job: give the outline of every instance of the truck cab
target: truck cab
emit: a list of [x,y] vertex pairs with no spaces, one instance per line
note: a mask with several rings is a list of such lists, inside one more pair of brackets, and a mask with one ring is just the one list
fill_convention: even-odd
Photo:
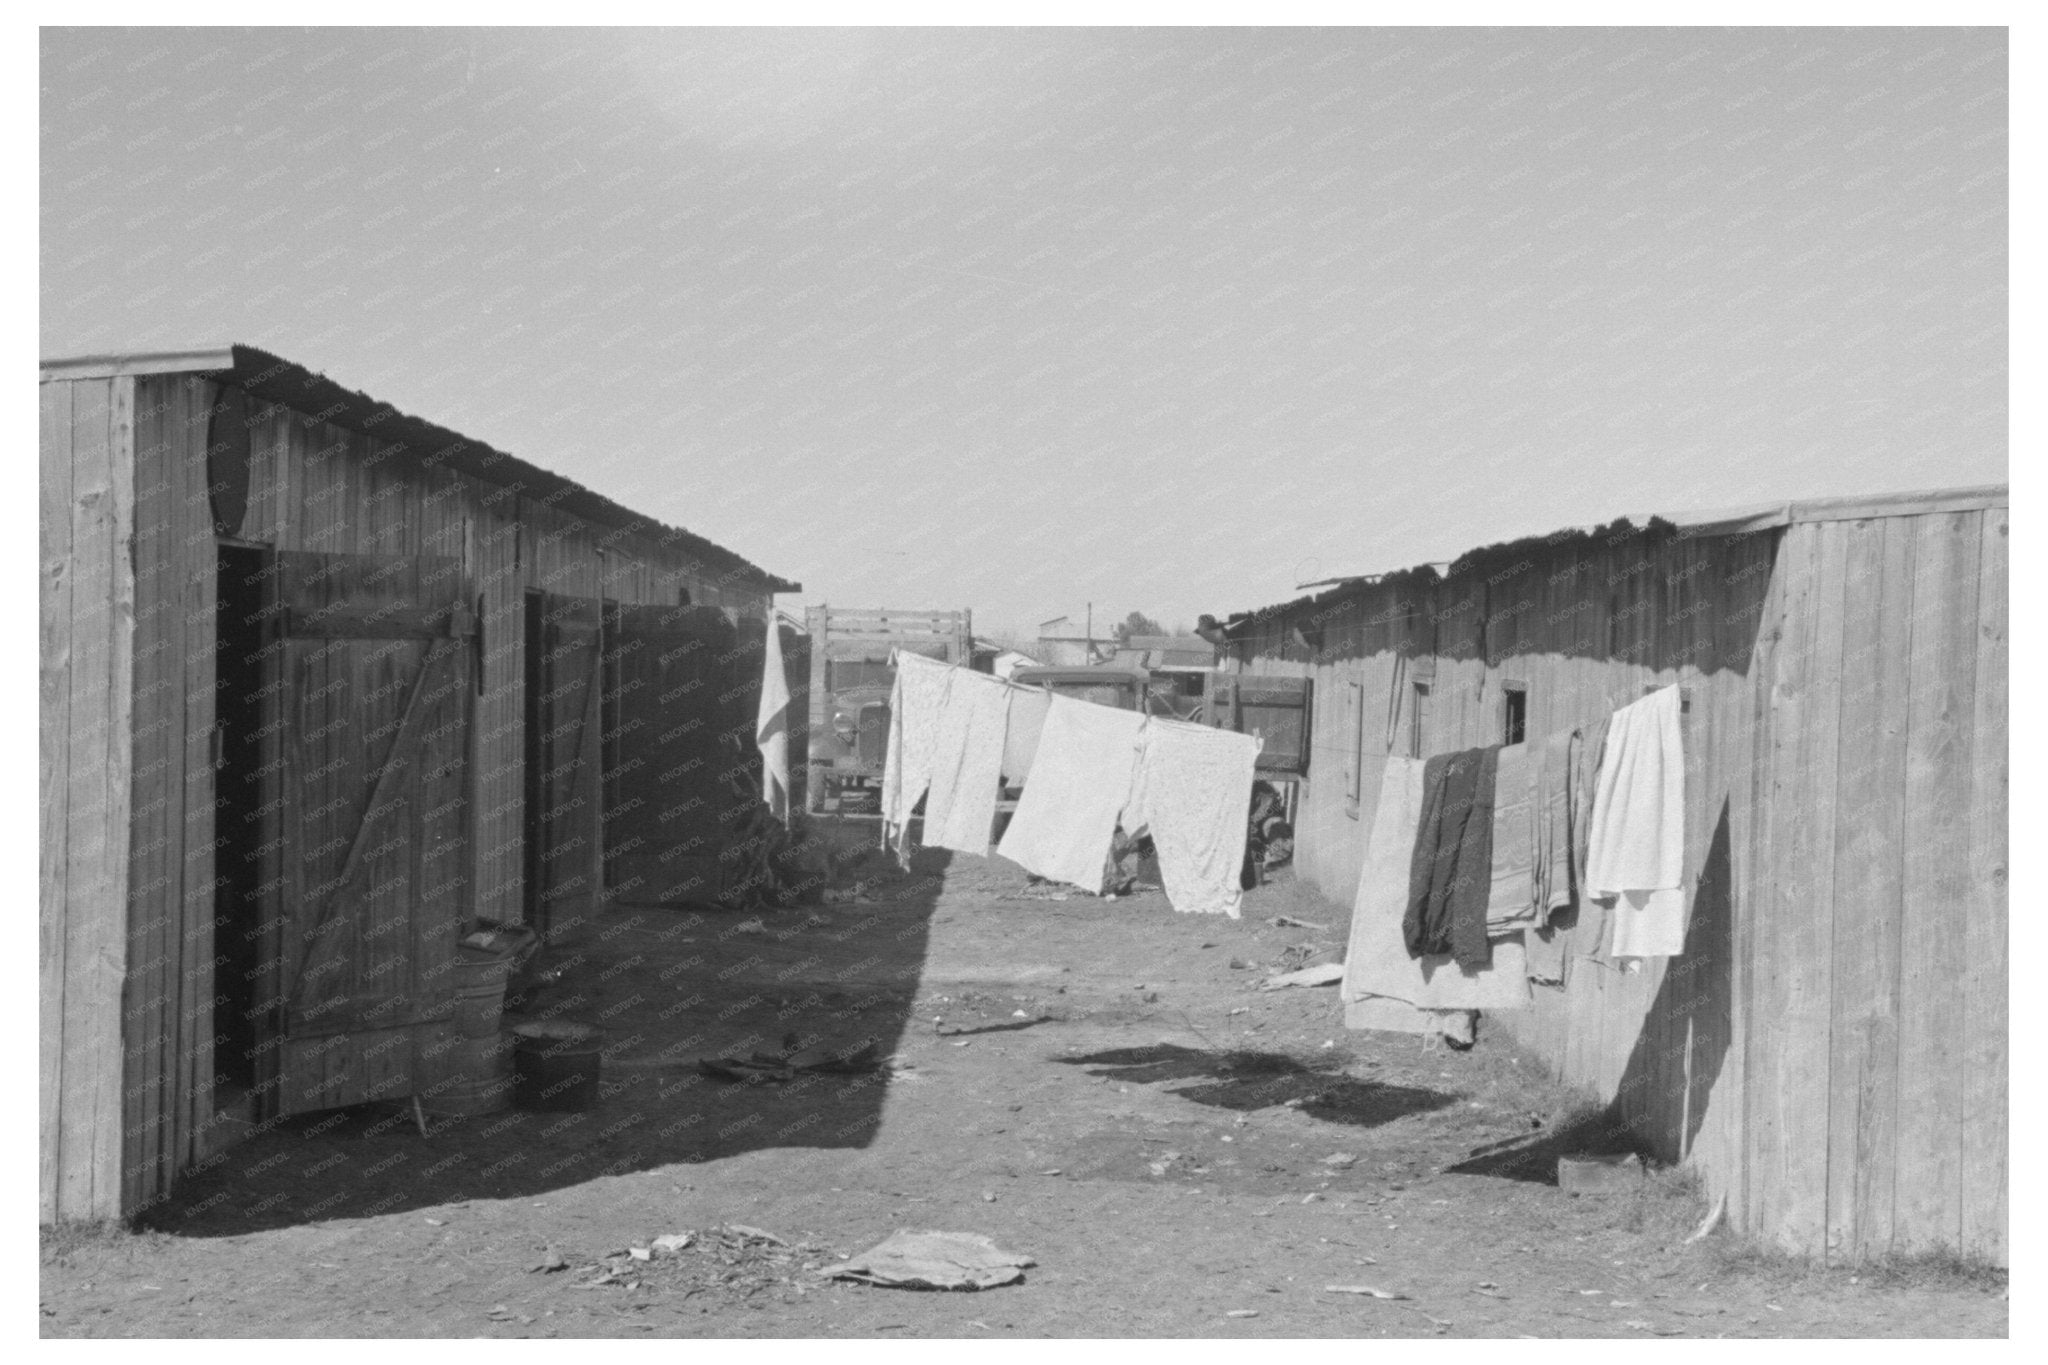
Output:
[[890,658],[895,650],[914,653],[952,664],[966,665],[971,659],[971,618],[968,612],[817,607],[807,610],[806,623],[812,643],[807,803],[813,813],[861,814],[878,812],[895,672]]

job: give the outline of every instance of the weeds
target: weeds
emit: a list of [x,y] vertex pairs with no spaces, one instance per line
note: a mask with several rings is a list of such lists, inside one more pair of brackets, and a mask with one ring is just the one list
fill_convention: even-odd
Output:
[[2008,1290],[2009,1271],[1986,1260],[1947,1250],[1825,1264],[1814,1258],[1735,1238],[1721,1238],[1709,1243],[1715,1274],[1762,1281],[1779,1288],[1839,1288],[1850,1284],[1881,1291],[1913,1290],[1935,1292],[1971,1291],[2002,1294]]

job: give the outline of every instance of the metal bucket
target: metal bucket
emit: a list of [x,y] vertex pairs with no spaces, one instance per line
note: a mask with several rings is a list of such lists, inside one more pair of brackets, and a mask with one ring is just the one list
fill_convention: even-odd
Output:
[[421,1052],[426,1081],[417,1094],[426,1113],[439,1116],[468,1116],[502,1111],[511,1105],[514,1082],[514,1041],[509,1035],[495,1031],[485,1038],[454,1036],[440,1038]]
[[461,1036],[472,1039],[496,1038],[499,1031],[507,984],[514,963],[510,955],[459,946],[453,968],[454,974],[452,1027]]

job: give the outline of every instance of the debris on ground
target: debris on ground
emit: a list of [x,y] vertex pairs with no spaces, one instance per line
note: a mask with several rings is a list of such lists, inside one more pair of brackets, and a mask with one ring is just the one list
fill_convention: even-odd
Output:
[[1687,1244],[1697,1243],[1711,1234],[1721,1223],[1725,1215],[1727,1200],[1725,1193],[1717,1197],[1712,1207],[1695,1230],[1684,1239]]
[[1293,972],[1334,962],[1341,965],[1342,954],[1340,949],[1305,941],[1289,946],[1282,951],[1278,965],[1284,972]]
[[899,1231],[875,1246],[826,1272],[830,1277],[849,1279],[880,1286],[950,1290],[978,1290],[1022,1281],[1024,1268],[1037,1264],[1030,1256],[1003,1251],[988,1237],[977,1234],[928,1231]]
[[817,1287],[811,1274],[829,1253],[827,1247],[792,1243],[760,1229],[732,1223],[698,1232],[687,1230],[665,1234],[645,1243],[617,1249],[581,1267],[583,1278],[577,1288],[652,1292],[679,1291],[684,1299],[702,1293],[745,1300],[778,1288],[801,1296]]
[[1017,891],[1000,895],[996,899],[1026,901],[1032,900],[1065,901],[1070,898],[1070,892],[1054,884],[1029,885]]
[[1330,926],[1285,915],[1281,915],[1268,918],[1265,922],[1272,926],[1280,928],[1298,928],[1327,931]]
[[1290,987],[1310,987],[1336,984],[1342,980],[1344,973],[1343,963],[1329,963],[1264,978],[1259,987],[1264,990],[1275,990]]
[[808,1060],[800,1060],[797,1053],[772,1054],[757,1051],[746,1058],[706,1058],[699,1061],[699,1071],[714,1079],[752,1083],[786,1083],[803,1074],[846,1075],[870,1074],[882,1069],[878,1042],[870,1040],[847,1052],[829,1051]]
[[1326,1285],[1326,1292],[1366,1296],[1383,1300],[1405,1300],[1410,1297],[1404,1293],[1369,1285]]

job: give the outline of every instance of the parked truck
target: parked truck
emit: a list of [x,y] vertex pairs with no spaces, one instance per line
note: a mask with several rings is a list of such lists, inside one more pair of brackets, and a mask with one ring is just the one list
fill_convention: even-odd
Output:
[[927,611],[835,608],[821,605],[807,609],[806,621],[811,651],[811,671],[807,806],[814,813],[869,813],[878,811],[894,676],[890,661],[891,650],[904,650],[965,667],[972,661],[971,611]]

